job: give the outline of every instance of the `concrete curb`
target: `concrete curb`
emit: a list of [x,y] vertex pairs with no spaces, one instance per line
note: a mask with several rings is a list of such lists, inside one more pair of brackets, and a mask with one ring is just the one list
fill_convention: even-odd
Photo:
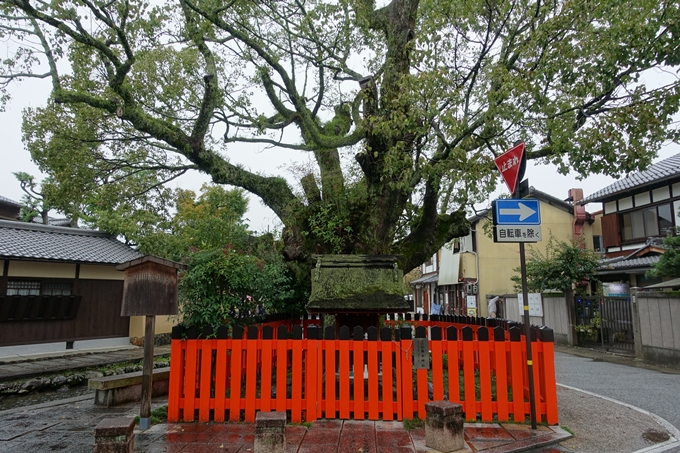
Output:
[[660,453],[671,449],[680,446],[680,431],[668,421],[657,415],[645,410],[624,402],[588,391],[569,386],[564,384],[557,383],[558,386],[583,393],[595,397],[623,406],[649,416],[667,430],[671,438],[667,441],[633,452],[634,453]]

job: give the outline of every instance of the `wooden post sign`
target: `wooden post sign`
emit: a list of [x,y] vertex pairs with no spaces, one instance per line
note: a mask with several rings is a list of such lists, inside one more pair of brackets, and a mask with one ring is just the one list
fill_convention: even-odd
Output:
[[177,271],[183,267],[181,264],[153,256],[145,256],[120,265],[115,268],[120,271],[125,271],[123,303],[120,316],[173,315],[177,314],[178,307],[177,290]]
[[150,427],[154,348],[155,315],[176,315],[178,310],[177,285],[177,271],[184,266],[178,263],[152,256],[145,256],[119,265],[116,269],[125,272],[123,298],[121,316],[145,316],[144,361],[143,369],[140,422],[140,429],[145,430]]

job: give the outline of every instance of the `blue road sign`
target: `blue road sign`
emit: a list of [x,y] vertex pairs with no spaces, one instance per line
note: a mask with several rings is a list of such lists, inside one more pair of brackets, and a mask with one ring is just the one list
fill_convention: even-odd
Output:
[[541,224],[540,213],[539,200],[535,199],[499,199],[495,201],[495,225],[515,225],[524,226]]

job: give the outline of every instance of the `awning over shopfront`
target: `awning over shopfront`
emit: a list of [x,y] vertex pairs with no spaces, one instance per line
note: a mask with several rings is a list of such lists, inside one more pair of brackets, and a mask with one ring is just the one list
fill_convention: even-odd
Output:
[[460,253],[454,253],[443,247],[441,255],[441,259],[438,282],[438,286],[449,285],[454,285],[459,283],[460,257]]
[[437,282],[438,278],[438,273],[433,273],[435,274],[428,274],[410,282],[411,285],[422,284],[428,283]]

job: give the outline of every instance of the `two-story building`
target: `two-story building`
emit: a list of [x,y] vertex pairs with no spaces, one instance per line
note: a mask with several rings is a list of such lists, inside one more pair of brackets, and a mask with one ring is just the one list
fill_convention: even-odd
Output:
[[617,294],[623,295],[628,287],[639,286],[644,287],[661,281],[649,278],[644,275],[658,260],[663,251],[661,246],[663,237],[673,232],[680,224],[680,153],[650,166],[646,171],[634,173],[592,194],[579,202],[581,204],[597,202],[602,203],[602,245],[605,258],[597,276],[605,285],[605,296],[609,287],[616,288]]
[[[467,237],[458,238],[440,249],[428,262],[421,265],[422,277],[411,282],[415,293],[416,309],[428,313],[440,311],[447,314],[465,314],[475,316],[488,316],[487,301],[495,296],[515,293],[512,277],[520,265],[518,243],[494,243],[492,233],[492,222],[490,210],[485,210],[470,218],[470,232]],[[584,207],[576,203],[582,199],[582,189],[570,189],[569,198],[565,201],[531,187],[528,196],[539,200],[541,213],[541,225],[543,241],[527,245],[527,250],[533,248],[544,253],[548,238],[551,234],[559,240],[564,241],[584,236],[587,248],[598,248],[601,234],[598,216],[587,213]],[[503,316],[502,305],[497,315]]]

